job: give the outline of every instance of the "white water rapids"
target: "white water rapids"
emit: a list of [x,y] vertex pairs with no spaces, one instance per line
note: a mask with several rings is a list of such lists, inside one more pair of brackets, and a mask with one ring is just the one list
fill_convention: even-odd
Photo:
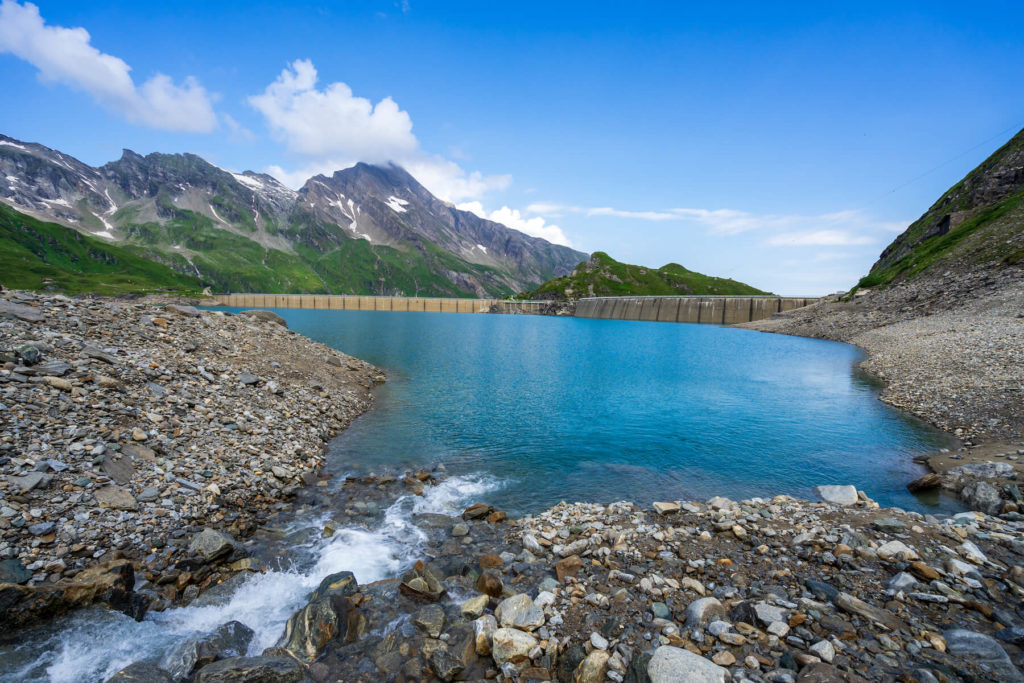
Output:
[[286,567],[250,575],[231,594],[218,601],[203,595],[191,606],[150,613],[141,623],[119,613],[102,609],[85,609],[38,630],[29,631],[14,645],[0,646],[0,682],[49,681],[56,683],[103,681],[133,661],[159,662],[185,640],[206,634],[227,622],[237,620],[255,631],[248,655],[258,655],[279,640],[288,617],[303,605],[325,576],[344,570],[352,571],[361,584],[396,576],[414,561],[427,535],[412,522],[411,515],[423,513],[459,514],[461,506],[498,487],[496,480],[480,477],[452,477],[425,490],[423,496],[404,495],[395,501],[386,511],[377,529],[343,528],[327,539],[319,534],[330,513],[295,521],[287,528],[290,533],[312,528],[308,541],[289,548]]

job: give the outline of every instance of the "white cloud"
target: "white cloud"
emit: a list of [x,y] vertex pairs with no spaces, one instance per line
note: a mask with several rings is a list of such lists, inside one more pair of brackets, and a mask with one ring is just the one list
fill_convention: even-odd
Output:
[[454,202],[480,198],[488,192],[505,188],[512,181],[508,175],[486,176],[478,172],[468,172],[451,160],[424,152],[412,131],[412,118],[389,96],[374,104],[368,99],[356,96],[347,84],[337,81],[319,88],[317,72],[311,60],[296,60],[282,71],[278,77],[262,94],[249,97],[249,103],[264,116],[273,136],[291,152],[304,158],[297,170],[286,170],[277,165],[266,170],[289,186],[297,188],[308,178],[318,173],[331,174],[361,161],[371,163],[395,162],[401,165],[434,194],[443,200]]
[[784,233],[773,236],[767,240],[767,244],[774,246],[855,246],[873,244],[876,240],[870,236],[853,234],[847,231],[839,230],[819,230],[812,231]]
[[559,226],[546,223],[545,219],[539,216],[528,218],[524,217],[519,210],[505,206],[495,211],[488,213],[478,200],[457,205],[458,209],[471,212],[482,218],[488,219],[502,224],[531,236],[542,238],[552,243],[572,247],[571,243]]
[[418,143],[412,132],[412,119],[388,96],[375,105],[368,99],[354,96],[350,87],[342,82],[331,83],[323,89],[317,89],[318,74],[311,60],[296,60],[261,94],[248,97],[248,102],[265,117],[273,135],[291,151],[305,156],[322,157],[342,156],[368,162],[385,162],[408,155],[417,149]]
[[3,0],[0,4],[0,51],[12,54],[36,67],[41,80],[62,83],[89,93],[101,104],[132,122],[159,129],[193,132],[210,132],[217,127],[217,118],[213,110],[211,97],[195,78],[188,76],[181,85],[176,85],[167,75],[157,74],[137,87],[130,75],[131,67],[121,59],[101,52],[90,44],[91,38],[87,30],[81,27],[73,28],[46,25],[36,5],[30,3],[20,4],[15,0]]

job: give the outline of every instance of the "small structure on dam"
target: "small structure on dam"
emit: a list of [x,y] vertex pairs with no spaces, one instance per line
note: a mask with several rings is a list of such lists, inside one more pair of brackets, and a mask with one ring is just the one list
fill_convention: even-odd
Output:
[[[655,296],[651,297],[597,297],[580,299],[575,306],[575,317],[622,320],[730,324],[761,320],[774,314],[815,303],[818,298],[763,296]],[[553,312],[552,302],[491,299],[459,299],[453,298],[302,294],[256,294],[232,293],[212,295],[217,305],[248,308],[280,308],[408,312],[541,314]]]

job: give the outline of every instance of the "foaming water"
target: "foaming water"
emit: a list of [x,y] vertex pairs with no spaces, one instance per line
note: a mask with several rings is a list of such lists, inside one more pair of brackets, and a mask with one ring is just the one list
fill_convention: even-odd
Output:
[[453,514],[468,501],[500,487],[500,482],[492,477],[453,477],[424,490],[424,496],[401,496],[385,511],[381,524],[375,528],[343,528],[327,539],[319,533],[330,512],[322,510],[307,518],[292,521],[287,530],[291,532],[313,529],[308,541],[288,548],[280,567],[261,574],[251,574],[225,596],[216,589],[200,597],[193,605],[149,614],[141,623],[124,615],[104,609],[83,610],[43,628],[25,633],[17,645],[0,645],[0,681],[52,681],[56,683],[76,683],[86,680],[104,680],[136,660],[162,663],[184,641],[210,632],[228,621],[237,620],[256,632],[247,654],[256,656],[279,640],[289,615],[302,606],[324,577],[343,570],[352,571],[361,584],[397,576],[415,557],[426,536],[415,524],[411,516],[423,513]]

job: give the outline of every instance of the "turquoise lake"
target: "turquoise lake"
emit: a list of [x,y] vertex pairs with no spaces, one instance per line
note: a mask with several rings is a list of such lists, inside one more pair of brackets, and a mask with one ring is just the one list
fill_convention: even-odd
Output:
[[850,345],[708,325],[655,323],[512,315],[476,315],[276,309],[293,330],[386,369],[389,381],[375,392],[375,407],[331,443],[329,456],[335,473],[410,468],[443,463],[450,473],[491,479],[486,501],[515,514],[536,513],[562,500],[603,502],[701,499],[721,494],[735,499],[784,493],[810,498],[812,486],[831,483],[854,484],[884,506],[936,511],[960,510],[954,500],[914,497],[904,485],[924,472],[911,457],[949,444],[945,435],[877,401],[878,386],[855,368],[864,353]]

